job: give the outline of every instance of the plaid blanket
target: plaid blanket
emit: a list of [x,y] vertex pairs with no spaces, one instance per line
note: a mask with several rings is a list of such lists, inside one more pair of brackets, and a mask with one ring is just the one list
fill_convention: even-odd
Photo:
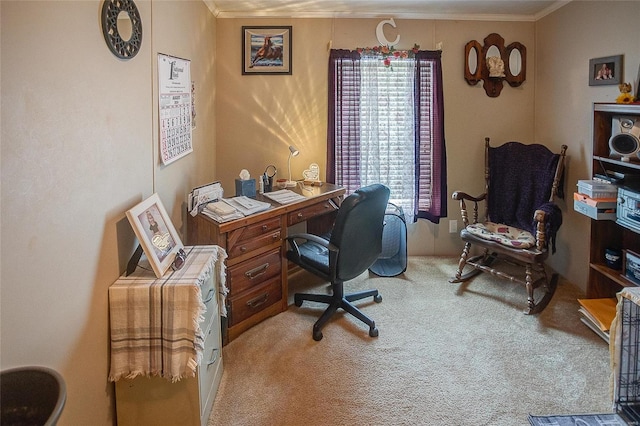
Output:
[[203,352],[204,332],[200,326],[206,308],[202,301],[201,284],[214,273],[219,287],[219,306],[223,309],[227,292],[224,262],[227,256],[226,252],[219,246],[194,246],[184,248],[187,255],[185,265],[178,271],[168,271],[162,278],[156,279],[153,272],[139,268],[129,276],[122,276],[109,288],[111,361],[109,380],[114,381],[124,378],[130,379],[140,375],[149,376],[159,376],[175,382],[185,377],[194,377]]

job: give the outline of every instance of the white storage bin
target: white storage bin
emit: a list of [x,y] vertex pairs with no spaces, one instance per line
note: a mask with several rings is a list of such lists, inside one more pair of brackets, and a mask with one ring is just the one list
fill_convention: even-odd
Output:
[[582,194],[586,195],[593,199],[608,198],[617,198],[617,185],[612,184],[594,180],[578,180],[578,192]]
[[580,213],[597,220],[616,220],[616,201],[614,200],[601,201],[597,199],[593,199],[583,194],[574,193],[574,210]]

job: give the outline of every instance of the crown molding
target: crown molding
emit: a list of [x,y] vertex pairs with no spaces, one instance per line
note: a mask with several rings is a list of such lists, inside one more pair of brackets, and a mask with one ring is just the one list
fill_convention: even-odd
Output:
[[220,11],[214,2],[214,0],[203,0],[203,1],[208,8],[212,13],[214,17],[219,17]]
[[542,11],[533,16],[535,17],[534,21],[536,21],[548,15],[564,6],[574,0],[559,0],[554,3]]
[[534,22],[548,15],[572,1],[573,0],[558,0],[550,6],[538,13],[533,15],[501,14],[476,14],[454,13],[400,13],[390,14],[386,12],[349,12],[345,11],[339,12],[322,11],[308,12],[292,12],[263,10],[243,11],[221,11],[216,5],[214,0],[203,0],[214,16],[221,19],[247,18],[294,19],[333,18],[358,19],[365,19],[369,18],[384,19],[392,18],[396,19],[429,20],[485,21],[520,22]]

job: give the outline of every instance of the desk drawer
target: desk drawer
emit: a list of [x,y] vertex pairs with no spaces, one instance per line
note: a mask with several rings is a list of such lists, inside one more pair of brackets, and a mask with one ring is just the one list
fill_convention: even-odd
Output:
[[211,400],[215,394],[217,387],[213,385],[215,381],[221,373],[222,355],[222,350],[219,321],[214,321],[208,329],[204,343],[203,357],[198,368],[200,403],[200,415],[204,416],[209,412],[212,402]]
[[229,232],[227,236],[227,254],[230,259],[249,252],[256,249],[273,243],[281,240],[281,231],[279,218],[275,218]]
[[228,273],[229,280],[228,285],[230,296],[237,296],[242,292],[254,286],[259,284],[272,277],[279,277],[281,273],[281,259],[280,250],[277,249],[255,258],[243,262],[236,266],[229,268]]
[[229,327],[233,326],[237,324],[268,307],[280,301],[282,296],[282,289],[279,275],[257,286],[250,291],[244,293],[238,297],[230,297],[228,301],[230,309],[229,316]]
[[201,323],[201,328],[205,331],[211,322],[213,317],[219,315],[218,303],[217,294],[218,296],[217,287],[217,281],[215,278],[215,273],[212,271],[210,275],[201,285],[201,297],[206,309],[203,315],[203,319]]
[[337,210],[337,206],[328,200],[320,204],[314,205],[289,213],[287,217],[287,225],[291,226],[298,223],[306,221],[313,217],[329,213]]

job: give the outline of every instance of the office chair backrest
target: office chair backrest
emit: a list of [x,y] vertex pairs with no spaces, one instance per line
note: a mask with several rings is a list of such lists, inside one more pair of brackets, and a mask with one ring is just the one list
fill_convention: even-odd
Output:
[[343,201],[338,212],[333,229],[330,242],[339,248],[339,254],[337,259],[331,259],[329,264],[336,264],[336,279],[343,281],[350,280],[367,270],[377,259],[382,251],[382,237],[384,216],[390,192],[386,186],[379,184],[374,184],[357,190]]

